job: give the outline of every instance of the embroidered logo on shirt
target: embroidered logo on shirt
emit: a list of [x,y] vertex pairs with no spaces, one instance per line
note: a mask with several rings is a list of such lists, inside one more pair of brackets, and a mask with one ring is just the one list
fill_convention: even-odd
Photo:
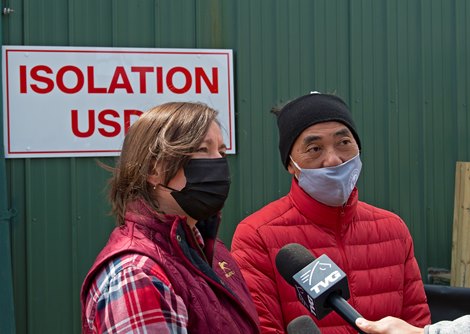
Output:
[[226,278],[230,278],[231,276],[235,274],[235,272],[226,265],[228,265],[226,261],[222,261],[218,263],[220,268],[224,271],[225,275]]

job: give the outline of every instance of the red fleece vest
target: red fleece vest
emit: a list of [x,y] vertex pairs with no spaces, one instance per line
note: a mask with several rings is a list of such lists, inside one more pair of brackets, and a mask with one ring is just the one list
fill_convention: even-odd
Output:
[[[194,240],[185,222],[178,217],[172,222],[167,223],[157,221],[141,223],[147,218],[140,214],[126,214],[126,225],[117,228],[113,231],[107,244],[98,256],[84,281],[81,292],[82,314],[82,324],[86,323],[84,311],[86,299],[91,281],[104,265],[115,257],[127,253],[138,253],[148,256],[161,266],[166,273],[176,293],[183,299],[188,311],[188,332],[195,333],[259,333],[257,314],[241,272],[229,252],[220,240],[207,240],[206,247],[213,248],[213,254],[203,254],[194,247]],[[84,327],[83,333],[87,333]],[[207,261],[202,258],[206,257]]]

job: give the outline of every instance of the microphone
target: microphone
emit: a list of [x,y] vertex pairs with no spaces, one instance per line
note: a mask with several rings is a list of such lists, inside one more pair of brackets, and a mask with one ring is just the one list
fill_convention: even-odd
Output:
[[296,318],[289,323],[287,327],[287,333],[290,334],[321,334],[320,330],[311,318],[311,317],[307,315],[303,315]]
[[356,318],[363,317],[346,301],[350,296],[346,275],[325,253],[316,259],[304,246],[296,243],[291,243],[282,247],[276,256],[276,266],[278,271],[285,280],[296,289],[297,296],[299,300],[319,321],[333,310],[338,314],[360,333],[365,333],[359,329],[355,323]]

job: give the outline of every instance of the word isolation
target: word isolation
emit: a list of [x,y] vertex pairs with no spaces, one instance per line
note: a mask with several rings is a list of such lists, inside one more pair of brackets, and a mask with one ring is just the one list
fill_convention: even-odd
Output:
[[[36,65],[31,67],[19,65],[20,93],[25,94],[33,92],[39,94],[47,94],[57,89],[64,94],[76,94],[84,91],[89,94],[113,94],[117,92],[123,92],[129,94],[141,94],[152,93],[148,87],[152,87],[153,93],[162,94],[166,93],[183,94],[190,92],[201,94],[204,88],[208,93],[215,94],[219,93],[219,78],[217,66],[210,69],[199,67],[188,68],[181,66],[177,66],[166,69],[161,66],[131,66],[127,68],[123,66],[117,66],[108,73],[98,73],[94,66],[86,66],[85,70],[73,65],[66,65],[55,70],[46,65]],[[96,77],[109,77],[108,82],[97,84]]]

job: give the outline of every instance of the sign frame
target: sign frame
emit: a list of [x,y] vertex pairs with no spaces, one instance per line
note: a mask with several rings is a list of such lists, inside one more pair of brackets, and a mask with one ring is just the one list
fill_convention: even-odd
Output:
[[218,116],[228,154],[235,154],[235,121],[233,71],[233,51],[229,49],[127,48],[93,47],[11,46],[2,46],[4,135],[5,157],[9,158],[118,156],[125,133],[130,124],[137,119],[136,115],[162,103],[174,101],[203,102],[219,112]]

